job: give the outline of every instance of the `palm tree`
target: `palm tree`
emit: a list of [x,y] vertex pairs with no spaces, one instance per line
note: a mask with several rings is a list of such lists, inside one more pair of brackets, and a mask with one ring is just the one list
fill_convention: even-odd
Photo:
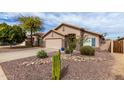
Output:
[[41,29],[42,25],[43,24],[41,19],[39,17],[29,16],[28,17],[24,16],[22,17],[20,17],[18,18],[20,22],[20,25],[25,31],[29,31],[30,32],[31,40],[31,45],[33,48],[33,40],[32,35],[35,31],[36,32]]

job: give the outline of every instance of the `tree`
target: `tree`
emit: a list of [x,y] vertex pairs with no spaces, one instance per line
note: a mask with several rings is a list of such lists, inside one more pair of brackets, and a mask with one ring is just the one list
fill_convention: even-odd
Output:
[[12,26],[5,24],[7,23],[3,23],[1,24],[0,25],[0,42],[2,42],[10,44],[10,46],[13,45],[21,43],[25,40],[26,36],[26,34],[24,30],[23,31],[21,27],[16,25]]
[[84,44],[88,39],[87,35],[84,34],[84,32],[81,32],[81,37],[77,40],[79,43],[80,47],[84,45]]
[[105,32],[105,33],[102,34],[103,37],[105,37],[109,34]]
[[8,43],[9,41],[9,32],[11,29],[11,27],[5,23],[1,23],[0,26],[0,42],[4,43]]
[[22,16],[24,17],[20,17],[18,18],[20,22],[20,25],[25,31],[29,31],[30,32],[31,40],[31,46],[33,46],[33,41],[32,34],[37,31],[41,29],[42,23],[41,19],[39,17],[29,16],[28,17]]
[[67,41],[69,50],[70,50],[70,51],[72,55],[73,51],[76,47],[76,35],[74,34],[69,34],[68,37]]
[[120,39],[120,36],[118,36],[117,39]]
[[17,44],[21,43],[25,40],[26,36],[26,32],[19,26],[15,25],[13,26],[12,27],[12,28],[10,32],[9,31],[10,40],[12,41],[12,45],[13,43]]

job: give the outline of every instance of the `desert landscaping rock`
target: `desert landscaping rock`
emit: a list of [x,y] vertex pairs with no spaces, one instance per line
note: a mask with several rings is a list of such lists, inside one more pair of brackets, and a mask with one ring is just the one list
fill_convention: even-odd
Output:
[[[61,79],[64,80],[92,80],[115,79],[115,76],[112,72],[111,74],[111,69],[113,61],[113,59],[109,52],[96,52],[95,56],[93,57],[94,56],[89,57],[78,54],[74,54],[69,57],[70,55],[67,55],[62,53],[61,57],[62,61],[61,66]],[[51,56],[50,56],[47,58],[41,59],[34,56],[32,57],[24,58],[22,59],[14,60],[10,62],[1,63],[1,65],[8,79],[15,80],[51,80],[52,69]],[[108,61],[105,61],[106,60]]]

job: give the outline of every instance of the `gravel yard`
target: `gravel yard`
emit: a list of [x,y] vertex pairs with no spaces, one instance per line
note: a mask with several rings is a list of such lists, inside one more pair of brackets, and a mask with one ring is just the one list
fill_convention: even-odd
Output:
[[[63,54],[61,56],[62,60],[61,75],[61,79],[64,80],[105,80],[116,79],[114,74],[111,72],[111,68],[114,61],[113,60],[112,56],[107,52],[96,52],[95,56],[94,57],[90,56],[91,57],[85,56],[83,56],[78,53],[74,53],[73,55]],[[49,54],[49,57],[44,59],[40,59],[36,57],[35,56],[21,59],[15,60],[14,60],[10,62],[1,63],[1,65],[8,79],[13,80],[51,80],[51,69],[52,71],[51,56],[53,54]]]

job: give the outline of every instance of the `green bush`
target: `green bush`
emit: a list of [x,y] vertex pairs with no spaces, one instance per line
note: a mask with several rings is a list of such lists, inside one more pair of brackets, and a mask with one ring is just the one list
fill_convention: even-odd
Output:
[[71,42],[73,41],[69,42],[69,48],[74,50],[76,47],[76,41]]
[[43,50],[39,51],[38,50],[37,57],[40,58],[44,58],[48,57],[47,53]]
[[65,49],[65,54],[70,54],[74,51],[72,49],[66,48]]
[[83,55],[88,55],[92,56],[95,55],[95,49],[93,47],[89,46],[82,46],[80,49],[80,53]]

